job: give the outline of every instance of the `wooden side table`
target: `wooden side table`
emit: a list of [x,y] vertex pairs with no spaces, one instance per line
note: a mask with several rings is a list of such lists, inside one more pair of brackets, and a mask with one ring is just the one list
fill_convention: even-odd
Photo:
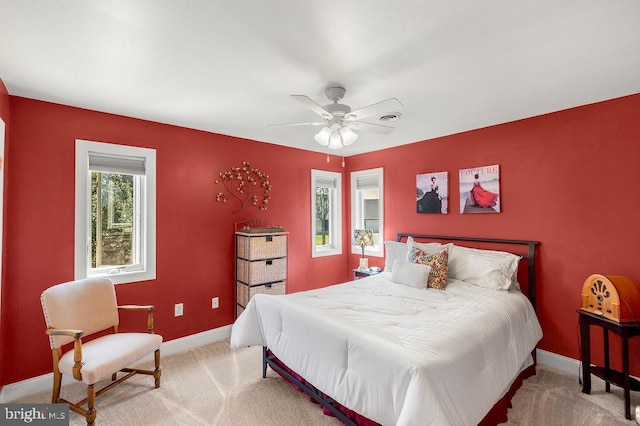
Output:
[[[605,388],[606,392],[610,392],[610,383],[623,388],[625,403],[625,418],[631,420],[630,391],[640,391],[640,382],[629,375],[629,339],[640,335],[640,327],[636,322],[619,323],[586,311],[578,310],[581,342],[581,355],[583,378],[583,393],[589,394],[591,389],[591,373],[607,382]],[[590,325],[602,327],[603,331],[604,355],[604,366],[591,366],[590,349]],[[610,368],[609,342],[609,331],[621,336],[622,342],[622,372],[617,371]]]

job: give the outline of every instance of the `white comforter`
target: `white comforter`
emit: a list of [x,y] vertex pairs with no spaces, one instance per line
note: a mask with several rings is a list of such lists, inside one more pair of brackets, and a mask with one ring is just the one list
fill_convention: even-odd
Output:
[[390,273],[383,273],[352,282],[283,296],[256,295],[233,325],[231,339],[232,348],[257,345],[268,346],[279,359],[323,392],[350,409],[384,425],[476,425],[498,400],[517,374],[521,366],[542,336],[540,325],[527,298],[519,292],[489,290],[459,281],[450,280],[446,290],[424,290],[393,283]]

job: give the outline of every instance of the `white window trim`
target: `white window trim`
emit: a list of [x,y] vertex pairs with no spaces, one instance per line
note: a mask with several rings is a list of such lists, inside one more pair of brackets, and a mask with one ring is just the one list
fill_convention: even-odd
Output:
[[142,258],[143,270],[117,273],[91,274],[90,276],[105,276],[111,279],[116,284],[156,279],[156,149],[151,149],[82,140],[76,140],[75,230],[75,279],[81,279],[89,276],[88,272],[90,259],[91,235],[91,208],[89,200],[91,199],[91,190],[89,174],[89,152],[118,156],[145,157],[145,180],[146,184],[145,197],[145,206],[140,206],[145,210],[146,219],[143,224],[142,235],[142,240],[145,245]]
[[[342,254],[342,203],[342,174],[334,172],[311,169],[311,244],[312,258],[329,256]],[[332,206],[334,210],[333,213],[337,220],[332,221],[332,235],[334,239],[333,249],[329,249],[317,250],[315,242],[316,220],[316,204],[315,189],[318,178],[324,178],[335,179],[336,185],[336,199]]]
[[[356,200],[357,195],[357,180],[361,177],[374,175],[378,178],[379,190],[379,229],[380,239],[379,244],[375,246],[365,247],[365,256],[384,257],[383,249],[384,245],[383,241],[384,237],[384,169],[381,167],[366,170],[351,172],[351,230],[350,235],[352,236],[355,229],[360,229],[360,225],[357,223],[358,215],[363,213],[359,211],[362,204],[360,200]],[[362,255],[362,247],[354,245],[351,238],[350,244],[351,246],[351,253],[354,254]]]

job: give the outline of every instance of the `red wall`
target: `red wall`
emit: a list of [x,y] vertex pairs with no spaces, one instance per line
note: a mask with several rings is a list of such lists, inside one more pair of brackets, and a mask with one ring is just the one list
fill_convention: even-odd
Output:
[[[545,334],[540,348],[578,359],[577,310],[583,281],[592,273],[623,274],[640,283],[638,212],[640,172],[640,94],[505,124],[348,158],[345,170],[336,156],[328,165],[324,155],[311,152],[10,96],[6,178],[11,184],[5,193],[5,280],[2,287],[0,385],[50,372],[51,362],[38,295],[49,285],[73,279],[74,181],[74,150],[76,138],[157,148],[158,187],[157,200],[157,280],[117,286],[120,303],[153,303],[156,307],[156,330],[169,340],[229,324],[233,321],[233,222],[256,216],[284,225],[290,233],[289,291],[298,291],[347,280],[358,256],[310,259],[310,168],[346,172],[344,205],[348,205],[348,172],[382,166],[385,170],[385,237],[392,240],[399,231],[539,240],[538,310]],[[234,216],[231,206],[214,201],[222,186],[214,184],[218,173],[244,161],[269,174],[274,188],[268,211],[248,209]],[[499,163],[503,212],[496,215],[459,215],[458,195],[458,169]],[[449,171],[450,214],[441,216],[415,214],[415,175],[435,171]],[[632,342],[633,371],[640,372],[638,342]],[[173,303],[184,302],[185,316],[173,318]],[[221,308],[211,311],[209,298],[219,295]],[[0,114],[9,114],[2,102],[3,90],[0,86]],[[382,264],[381,258],[370,258],[371,264]],[[602,351],[594,350],[595,362]],[[348,237],[344,249],[348,253]]]
[[[11,123],[8,149],[10,186],[5,214],[7,238],[2,306],[3,384],[11,383],[51,371],[51,359],[39,297],[45,288],[74,278],[74,192],[75,138],[154,148],[157,152],[157,280],[117,285],[119,303],[155,304],[155,330],[169,340],[230,324],[234,318],[234,223],[254,216],[273,221],[290,232],[288,291],[299,291],[343,281],[349,278],[345,256],[311,260],[310,168],[343,172],[339,156],[327,164],[326,155],[172,126],[17,97],[10,96]],[[250,206],[237,214],[232,213],[233,205],[216,202],[215,195],[224,189],[215,182],[218,174],[243,161],[270,175],[272,190],[268,209],[264,212]],[[173,317],[173,304],[184,302],[184,317]],[[220,308],[212,311],[210,299],[215,296],[220,297]],[[129,321],[122,324],[124,328],[132,326]]]
[[[540,348],[579,360],[576,308],[580,308],[582,284],[593,273],[625,275],[640,284],[640,94],[405,146],[347,158],[348,171],[384,166],[385,172],[385,239],[394,239],[397,232],[419,232],[436,234],[536,240],[541,242],[539,247],[537,307],[544,333]],[[501,214],[460,215],[458,169],[500,164]],[[415,192],[416,174],[449,171],[449,215],[415,214]],[[592,360],[603,362],[598,344],[603,339],[599,329],[592,337]],[[632,342],[632,370],[640,374],[640,341]],[[612,364],[620,364],[619,339],[613,338]],[[350,256],[350,263],[355,265],[357,256]]]

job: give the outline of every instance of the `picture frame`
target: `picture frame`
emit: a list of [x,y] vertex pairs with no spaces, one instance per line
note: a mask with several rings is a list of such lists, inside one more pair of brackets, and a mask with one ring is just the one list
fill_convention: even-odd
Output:
[[460,202],[460,214],[466,214],[486,213],[493,214],[501,212],[500,181],[499,165],[490,165],[463,169],[459,170]]
[[448,172],[445,171],[441,172],[435,172],[416,175],[416,212],[430,214],[448,214]]

